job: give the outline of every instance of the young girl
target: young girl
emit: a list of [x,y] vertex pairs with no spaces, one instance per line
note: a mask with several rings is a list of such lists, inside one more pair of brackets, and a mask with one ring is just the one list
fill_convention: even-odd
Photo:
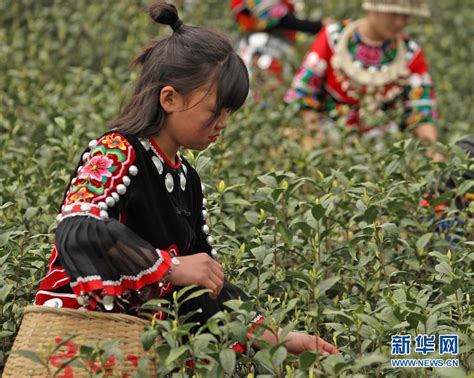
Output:
[[[116,119],[109,124],[112,131],[90,142],[73,174],[58,216],[58,225],[48,273],[37,291],[36,305],[137,314],[141,305],[150,299],[169,296],[177,288],[191,284],[210,289],[210,293],[189,301],[183,311],[203,310],[196,320],[203,324],[216,313],[224,309],[223,302],[235,298],[249,299],[242,291],[226,281],[206,220],[208,215],[201,182],[197,173],[178,152],[180,147],[203,150],[216,140],[226,127],[229,114],[241,107],[247,97],[249,86],[247,70],[225,37],[205,28],[183,25],[174,6],[161,1],[155,1],[149,10],[153,21],[171,26],[173,34],[149,44],[132,63],[142,68],[131,99]],[[319,338],[301,333],[292,333],[287,336],[288,349],[295,353],[317,348],[324,354],[337,353],[336,348]],[[267,332],[261,338],[267,342],[276,343],[271,333]],[[259,324],[264,319],[259,315],[253,322]]]

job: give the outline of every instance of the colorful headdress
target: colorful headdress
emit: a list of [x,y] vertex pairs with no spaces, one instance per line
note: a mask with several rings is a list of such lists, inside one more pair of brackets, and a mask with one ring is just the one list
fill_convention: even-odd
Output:
[[416,16],[430,17],[430,11],[428,7],[427,0],[363,0],[362,7],[363,9],[368,11],[389,12],[406,14]]

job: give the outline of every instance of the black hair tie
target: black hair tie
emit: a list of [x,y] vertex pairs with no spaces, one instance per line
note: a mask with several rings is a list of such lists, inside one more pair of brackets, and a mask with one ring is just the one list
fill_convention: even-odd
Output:
[[174,24],[170,25],[174,33],[175,32],[183,25],[183,22],[179,19],[177,19]]

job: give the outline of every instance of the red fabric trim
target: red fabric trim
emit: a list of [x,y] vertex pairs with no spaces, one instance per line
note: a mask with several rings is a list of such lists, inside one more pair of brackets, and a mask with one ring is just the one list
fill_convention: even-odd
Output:
[[[38,289],[39,290],[49,290],[49,291],[57,289],[65,285],[70,283],[69,278],[61,267],[57,267],[50,272],[48,274],[43,280]],[[60,280],[62,284],[58,285],[58,283]]]
[[151,143],[153,147],[156,151],[166,162],[169,165],[174,169],[179,169],[181,165],[181,161],[177,155],[175,158],[176,162],[173,163],[167,156],[159,147],[155,141],[152,137],[148,137],[149,142]]
[[53,299],[60,299],[62,302],[62,307],[64,308],[68,308],[77,309],[81,308],[80,304],[77,302],[76,298],[66,297],[61,296],[59,292],[57,295],[50,295],[43,293],[38,293],[36,296],[35,301],[35,305],[42,306],[47,301]]
[[54,262],[55,262],[58,256],[58,253],[56,243],[53,244],[52,253],[49,260],[48,267],[48,272],[52,270]]
[[[261,316],[257,319],[259,320],[253,321],[251,325],[252,329],[255,329],[266,319],[262,316]],[[252,330],[249,330],[248,333],[252,333]]]
[[231,350],[235,351],[233,352],[245,353],[246,350],[244,346],[240,343],[236,343],[235,345],[231,347]]
[[[100,214],[101,209],[96,205],[92,203],[91,203],[84,202],[75,204],[73,203],[69,204],[69,206],[72,206],[72,210],[69,212],[64,212],[64,209],[61,213],[61,217],[60,221],[61,221],[66,218],[80,215],[83,216],[91,216],[95,218],[101,219]],[[81,209],[82,205],[87,205],[91,207],[91,209],[89,210],[83,210]]]
[[[51,291],[70,283],[69,282],[69,279],[63,268],[59,265],[54,265],[58,257],[58,253],[56,244],[54,243],[51,256],[49,260],[49,266],[48,273],[43,280],[37,290],[37,292],[41,290]],[[56,286],[58,281],[61,281],[61,285]]]
[[[123,279],[119,285],[104,285],[101,279],[81,283],[71,288],[76,296],[81,295],[81,291],[85,293],[101,289],[105,290],[105,294],[114,295],[121,295],[125,289],[139,290],[145,286],[159,282],[171,267],[171,257],[170,253],[174,255],[179,255],[179,251],[176,245],[172,244],[167,250],[160,250],[163,260],[156,270],[144,276],[137,280]],[[61,300],[64,308],[79,308],[81,307],[75,298],[65,297],[60,293],[50,295],[46,293],[40,293],[40,291],[54,291],[66,285],[70,285],[70,281],[69,277],[61,266],[53,266],[51,261],[49,273],[41,283],[36,293],[35,302],[38,305],[42,305],[48,300],[57,298]],[[167,283],[160,288],[159,293],[161,297],[173,290],[173,285]],[[58,252],[54,244],[52,255],[50,261],[56,260]],[[88,310],[92,310],[97,306],[91,298]]]
[[414,54],[412,60],[408,63],[408,67],[412,73],[424,74],[424,73],[428,72],[429,67],[427,62],[424,56],[422,48],[419,48]]
[[172,245],[168,249],[167,251],[161,250],[160,251],[163,260],[159,266],[153,271],[143,276],[136,280],[132,279],[122,278],[117,285],[112,284],[106,285],[101,278],[84,282],[79,282],[73,286],[71,285],[72,289],[76,295],[81,295],[81,293],[86,293],[98,290],[104,290],[105,294],[117,296],[122,294],[124,289],[139,290],[145,286],[159,282],[169,270],[171,266],[171,257],[168,251],[174,249],[178,250],[176,246]]
[[[248,336],[248,340],[250,340],[250,336],[253,332],[265,319],[263,316],[258,315],[256,316],[257,320],[256,321],[252,321],[250,327],[247,332]],[[240,343],[238,342],[233,345],[229,348],[235,352],[245,353],[246,349],[246,347]]]

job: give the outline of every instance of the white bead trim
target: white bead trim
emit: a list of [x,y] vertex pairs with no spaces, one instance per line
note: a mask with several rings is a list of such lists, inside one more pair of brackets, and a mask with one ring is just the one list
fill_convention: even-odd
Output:
[[117,193],[120,195],[124,195],[126,193],[127,189],[127,187],[123,184],[118,184],[116,190],[117,188]]
[[[157,261],[151,267],[144,270],[140,272],[134,276],[125,275],[121,275],[119,280],[114,281],[110,280],[102,281],[103,285],[110,286],[120,286],[123,280],[128,280],[137,281],[144,276],[153,272],[158,269],[160,265],[165,261],[160,253]],[[80,283],[85,283],[96,280],[101,280],[101,277],[97,275],[92,275],[94,276],[78,277],[76,281],[70,283],[70,286],[73,287],[77,286]]]
[[97,216],[90,213],[73,213],[64,215],[59,214],[57,218],[61,217],[58,220],[58,222],[62,221],[67,218],[80,216],[84,216],[93,218],[99,220],[104,220],[99,216]]
[[129,172],[132,176],[136,176],[138,173],[138,169],[135,165],[131,165],[129,168]]
[[212,247],[214,244],[214,239],[213,237],[209,235],[208,237],[207,235],[206,242]]

